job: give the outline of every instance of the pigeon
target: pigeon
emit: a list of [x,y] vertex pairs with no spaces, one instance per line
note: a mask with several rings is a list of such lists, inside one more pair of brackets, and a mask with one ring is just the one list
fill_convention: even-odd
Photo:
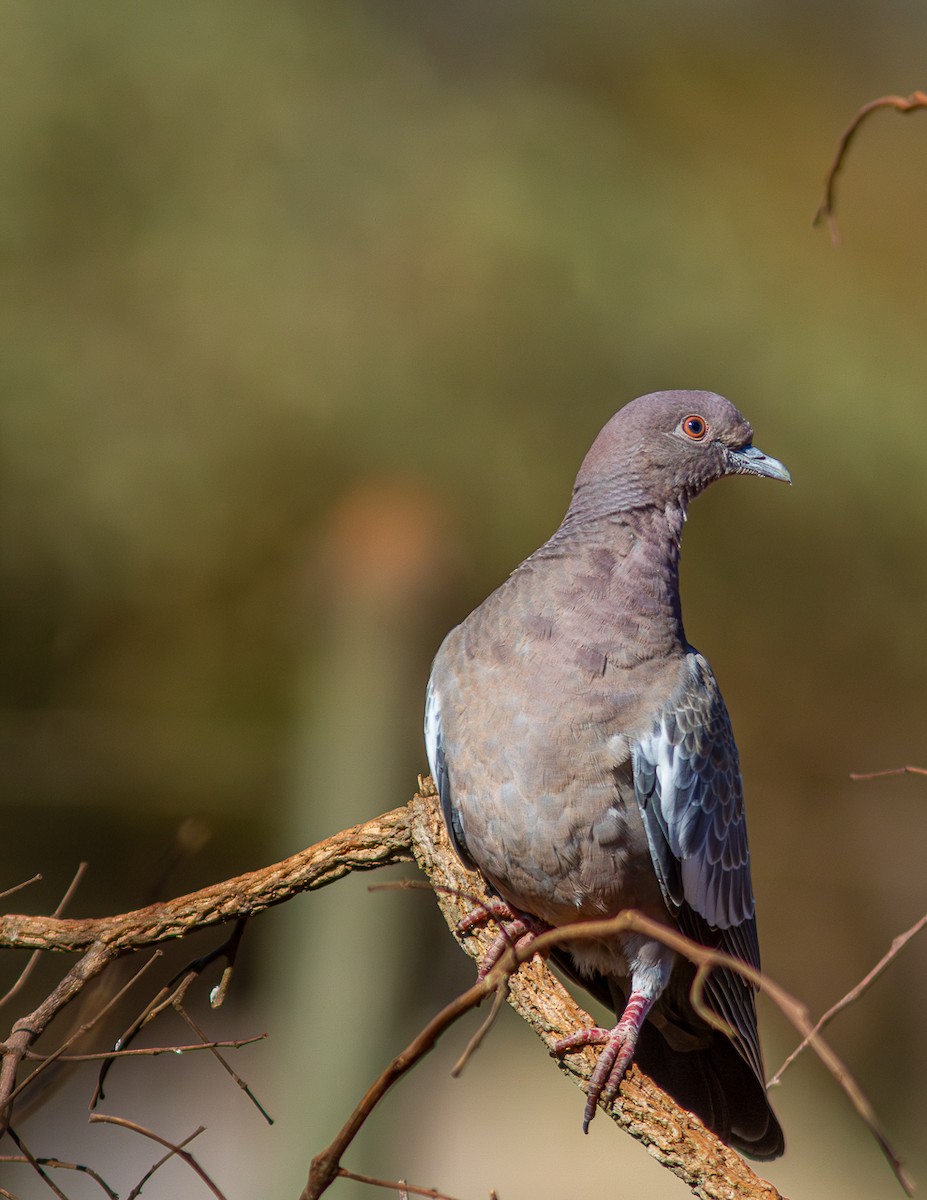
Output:
[[[685,638],[677,577],[681,536],[690,501],[714,481],[733,474],[792,481],[786,466],[754,447],[752,427],[729,400],[708,391],[663,391],[636,398],[606,423],[581,465],[566,515],[557,531],[444,639],[434,661],[426,693],[425,732],[427,755],[451,841],[464,864],[480,870],[496,899],[492,911],[507,918],[502,940],[633,909],[759,970],[760,964],[741,775],[729,715],[708,661]],[[705,983],[703,1003],[717,1019],[710,1024],[692,1003],[693,964],[655,938],[630,931],[553,952],[555,960],[617,1013],[615,1028],[584,1030],[562,1040],[556,1052],[594,1043],[603,1046],[586,1092],[585,1131],[599,1104],[611,1102],[631,1061],[731,1146],[757,1159],[773,1159],[785,1149],[782,1131],[767,1098],[756,1020],[754,987],[734,970],[715,968]]]

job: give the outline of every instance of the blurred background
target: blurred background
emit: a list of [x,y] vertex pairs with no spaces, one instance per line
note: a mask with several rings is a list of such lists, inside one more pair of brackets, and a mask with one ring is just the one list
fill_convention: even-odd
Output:
[[[420,730],[423,686],[439,639],[559,524],[581,456],[612,411],[639,393],[676,386],[724,392],[754,422],[757,444],[791,467],[794,488],[738,479],[712,490],[691,512],[682,564],[687,635],[712,661],[734,718],[746,781],[765,968],[818,1014],[842,996],[923,912],[927,781],[912,776],[853,783],[849,773],[927,762],[924,728],[927,663],[927,339],[925,333],[927,114],[878,113],[859,134],[839,183],[840,248],[811,223],[839,134],[864,101],[926,86],[927,10],[919,3],[680,2],[365,0],[134,4],[14,0],[4,6],[0,58],[0,607],[2,611],[0,888],[42,871],[45,880],[7,902],[16,911],[52,911],[80,860],[90,864],[70,914],[101,915],[145,903],[180,824],[195,816],[210,837],[161,890],[175,894],[267,863],[409,799],[425,766]],[[423,894],[367,892],[369,878],[348,880],[251,923],[226,1007],[196,1009],[212,1036],[271,1035],[231,1060],[277,1120],[270,1128],[211,1059],[170,1057],[118,1065],[102,1106],[177,1139],[207,1125],[192,1148],[229,1197],[297,1197],[309,1166],[381,1068],[472,975]],[[581,1096],[556,1074],[530,1033],[508,1013],[458,1082],[448,1073],[478,1019],[455,1030],[372,1118],[345,1165],[464,1196],[679,1196],[685,1189],[603,1119],[581,1137]],[[830,1032],[913,1173],[927,1180],[927,947],[922,936]],[[833,1081],[806,1055],[775,1092],[790,1149],[763,1173],[792,1197],[895,1197],[902,1193]],[[85,1122],[93,1071],[76,1073],[20,1131],[32,1152],[90,1163],[124,1194],[161,1152],[139,1136]],[[204,1185],[180,1164],[155,1175],[145,1196],[200,1197]],[[797,1041],[784,1019],[762,1008],[770,1071]],[[22,1197],[48,1194],[24,1167],[2,1166],[3,1185]],[[191,1040],[168,1013],[149,1044]],[[58,1176],[67,1196],[100,1195],[92,1181]],[[37,1002],[62,970],[51,963],[29,994]],[[330,1194],[347,1200],[374,1192],[342,1182]],[[146,1002],[142,983],[119,1028]],[[220,940],[185,947],[175,966]]]

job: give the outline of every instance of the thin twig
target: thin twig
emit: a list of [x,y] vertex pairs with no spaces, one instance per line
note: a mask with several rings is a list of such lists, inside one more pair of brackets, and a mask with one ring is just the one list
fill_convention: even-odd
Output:
[[866,781],[880,778],[900,776],[907,774],[911,774],[923,776],[927,776],[927,769],[920,767],[907,765],[902,767],[886,769],[865,773],[850,773],[850,779],[856,781]]
[[43,1168],[42,1164],[23,1142],[13,1127],[7,1126],[5,1131],[20,1151],[23,1158],[54,1194],[61,1200],[69,1200],[66,1196],[57,1186]]
[[[58,1013],[77,996],[89,980],[94,978],[112,961],[113,953],[105,944],[97,943],[92,945],[84,955],[59,982],[46,999],[31,1013],[16,1022],[6,1043],[0,1075],[0,1133],[6,1128],[9,1118],[11,1101],[25,1085],[15,1086],[16,1073],[23,1054]],[[45,1070],[44,1066],[36,1070]],[[33,1072],[31,1078],[38,1072]]]
[[[20,992],[33,972],[42,954],[42,950],[35,950],[25,965],[18,978],[0,1000],[0,1009],[4,1006]],[[53,912],[53,917],[61,917],[72,899],[87,868],[87,862],[81,862],[78,867],[66,891]],[[27,884],[20,884],[5,894],[18,890]],[[33,877],[41,880],[41,875]]]
[[337,1173],[339,1177],[381,1188],[398,1191],[400,1200],[407,1197],[409,1193],[428,1198],[428,1200],[454,1200],[454,1198],[432,1188],[425,1188],[412,1185],[403,1180],[395,1182],[358,1173],[340,1167]]
[[132,1189],[125,1200],[136,1200],[145,1186],[160,1168],[176,1156],[178,1149],[183,1149],[188,1145],[205,1130],[205,1126],[200,1126],[184,1139],[176,1144],[176,1147],[172,1146],[165,1155],[155,1162]]
[[0,1163],[14,1164],[19,1163],[32,1165],[37,1164],[46,1167],[76,1171],[85,1174],[96,1182],[111,1200],[119,1200],[119,1196],[94,1169],[84,1164],[69,1162],[54,1158],[37,1156],[33,1159],[24,1154],[22,1155],[0,1155]]
[[[927,913],[910,928],[894,938],[888,951],[861,981],[820,1017],[811,1032],[816,1036],[836,1015],[858,999],[884,971],[908,942],[918,933],[927,926]],[[796,1047],[770,1079],[767,1086],[771,1088],[780,1084],[782,1076],[786,1070],[810,1043],[810,1036],[805,1036],[801,1043]]]
[[238,1075],[227,1061],[219,1052],[215,1043],[210,1042],[206,1035],[193,1018],[179,1002],[175,1007],[178,1014],[201,1039],[204,1047],[209,1049],[220,1065],[244,1093],[269,1125],[274,1125],[274,1120],[263,1105],[257,1098],[248,1084]]
[[[162,953],[157,950],[129,979],[91,1018],[77,1029],[53,1052],[44,1058],[40,1065],[6,1095],[4,1101],[8,1111],[13,1100],[33,1083],[37,1077],[64,1054],[67,1048],[98,1024],[107,1014],[151,967]],[[16,1052],[16,1061],[13,1067],[13,1078],[15,1078],[15,1069],[28,1047],[46,1027],[56,1012],[35,1019],[35,1014],[18,1022],[14,1029],[14,1034],[20,1026],[24,1026],[24,1033],[32,1034]],[[79,984],[74,992],[75,995],[93,975],[87,975],[86,979],[81,976]],[[89,954],[77,964],[76,969],[86,962]],[[8,1049],[7,1054],[11,1061],[14,1056]],[[70,996],[63,1003],[74,997]],[[37,1014],[43,1006],[36,1010]],[[103,966],[107,965],[104,959]]]
[[842,167],[851,143],[863,122],[875,111],[882,108],[892,108],[901,113],[906,113],[927,107],[927,93],[915,91],[908,97],[890,95],[872,101],[862,106],[841,136],[836,153],[825,178],[825,193],[824,198],[815,215],[813,225],[827,222],[833,244],[838,246],[840,238],[835,216],[836,202],[836,179]]
[[486,978],[478,981],[444,1008],[431,1020],[402,1053],[392,1060],[370,1087],[332,1143],[312,1160],[308,1182],[299,1200],[317,1200],[338,1175],[341,1158],[371,1113],[394,1084],[411,1069],[433,1048],[440,1036],[465,1013],[476,1007],[496,985],[497,979]]
[[450,1073],[453,1078],[459,1078],[473,1054],[478,1050],[494,1023],[503,1004],[508,999],[508,976],[501,981],[494,994],[491,1008],[486,1018],[468,1043],[464,1051],[452,1068]]
[[132,1021],[127,1030],[116,1039],[113,1052],[105,1057],[97,1077],[97,1081],[88,1106],[92,1111],[104,1097],[104,1084],[109,1072],[116,1060],[118,1052],[128,1049],[134,1039],[146,1025],[160,1013],[173,1004],[175,1000],[184,995],[187,988],[197,977],[196,972],[191,972],[185,967],[182,972],[174,976],[146,1005],[140,1014]]
[[[181,1144],[172,1142],[140,1124],[121,1117],[91,1112],[89,1119],[91,1123],[103,1123],[115,1125],[137,1133],[163,1146],[187,1164],[201,1179],[218,1200],[226,1200],[225,1196],[207,1173],[191,1154],[183,1149]],[[194,1137],[204,1130],[198,1129]]]
[[[179,1012],[187,991],[203,972],[219,958],[226,958],[228,965],[222,976],[226,989],[248,917],[242,916],[236,922],[232,932],[221,944],[182,967],[161,989],[118,1039],[115,1044],[118,1050],[126,1049],[140,1032],[162,1012],[170,1007]],[[101,1067],[90,1105],[92,1110],[103,1097],[105,1081],[117,1057],[114,1053],[106,1059]]]
[[267,1032],[240,1039],[214,1041],[180,1045],[170,1045],[129,1049],[109,1050],[92,1053],[67,1055],[56,1051],[53,1056],[46,1056],[33,1051],[27,1051],[23,1057],[25,1061],[36,1062],[44,1062],[53,1059],[65,1063],[72,1063],[101,1061],[113,1058],[152,1057],[163,1055],[181,1055],[203,1050],[224,1049],[238,1049],[266,1039]]
[[41,873],[37,873],[32,877],[14,885],[0,892],[0,900],[3,900],[12,895],[38,882],[42,881],[43,877]]

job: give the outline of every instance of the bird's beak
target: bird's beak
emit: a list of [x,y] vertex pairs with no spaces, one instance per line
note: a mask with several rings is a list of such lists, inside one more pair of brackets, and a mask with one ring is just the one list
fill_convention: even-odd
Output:
[[734,473],[741,473],[767,477],[791,483],[791,475],[787,468],[779,461],[767,455],[750,443],[739,450],[727,450],[727,457],[730,470]]

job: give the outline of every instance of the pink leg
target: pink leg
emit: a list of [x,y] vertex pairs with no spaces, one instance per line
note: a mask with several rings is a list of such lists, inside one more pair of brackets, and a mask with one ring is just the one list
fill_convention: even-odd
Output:
[[495,896],[485,905],[480,905],[458,923],[458,932],[462,934],[491,920],[497,921],[500,926],[500,932],[480,962],[478,977],[485,978],[507,950],[513,947],[521,948],[527,946],[541,933],[550,928],[547,924],[527,914],[518,912],[502,899]]
[[632,992],[619,1023],[610,1031],[594,1028],[580,1030],[560,1040],[553,1048],[553,1053],[558,1054],[574,1048],[590,1045],[604,1045],[588,1086],[583,1125],[584,1132],[588,1132],[588,1127],[594,1116],[599,1098],[608,1104],[616,1097],[622,1079],[632,1060],[641,1028],[654,1001],[639,992]]

